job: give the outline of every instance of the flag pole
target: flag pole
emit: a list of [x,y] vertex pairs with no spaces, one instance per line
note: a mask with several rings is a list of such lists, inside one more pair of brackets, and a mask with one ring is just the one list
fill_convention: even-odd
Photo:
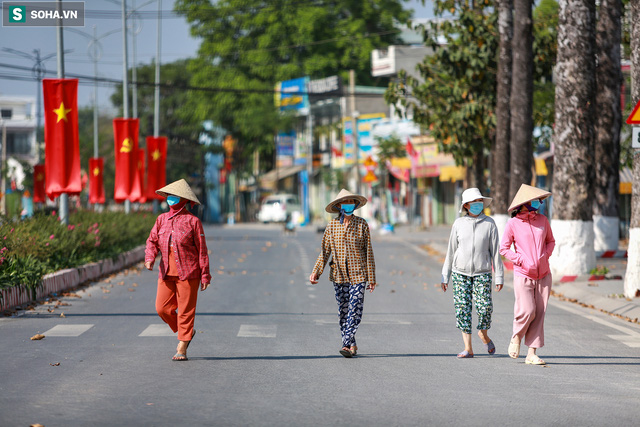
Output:
[[[155,79],[154,98],[154,137],[159,137],[160,129],[160,121],[159,117],[160,113],[160,66],[161,44],[161,21],[162,1],[158,0],[157,34],[156,43]],[[159,202],[155,198],[153,201],[153,213],[159,213]]]
[[[64,65],[63,27],[62,24],[62,20],[60,17],[56,30],[57,58],[57,77],[60,79],[64,79],[65,74]],[[59,198],[59,214],[60,220],[64,225],[68,225],[69,221],[69,201],[67,193],[62,193]],[[59,15],[63,17],[62,10],[62,0],[58,0],[58,7]]]
[[[127,18],[126,13],[126,0],[122,0],[122,22],[123,44],[123,118],[127,119],[129,118],[128,80],[128,55],[127,32],[127,27],[126,22]],[[128,198],[124,202],[125,213],[130,213],[131,207],[131,203]]]

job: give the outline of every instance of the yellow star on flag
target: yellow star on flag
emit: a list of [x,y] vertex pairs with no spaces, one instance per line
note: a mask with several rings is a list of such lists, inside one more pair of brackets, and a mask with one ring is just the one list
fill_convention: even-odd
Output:
[[44,178],[43,174],[40,174],[40,173],[36,175],[36,181],[39,181],[37,182],[44,180]]
[[57,117],[57,123],[61,120],[63,120],[68,123],[67,114],[72,111],[70,110],[72,109],[66,109],[62,100],[58,109],[54,109],[53,112],[56,113]]
[[152,154],[152,159],[155,161],[159,160],[161,156],[160,152],[157,148]]
[[122,142],[122,146],[120,150],[121,153],[127,153],[131,152],[132,149],[131,144],[131,140],[128,138],[124,138],[126,139]]
[[96,167],[95,167],[93,171],[93,175],[95,176],[99,176],[100,172],[100,168]]

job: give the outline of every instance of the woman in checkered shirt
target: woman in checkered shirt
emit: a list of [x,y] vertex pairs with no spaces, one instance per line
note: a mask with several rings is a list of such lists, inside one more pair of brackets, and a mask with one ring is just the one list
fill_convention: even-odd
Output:
[[330,213],[339,213],[338,217],[329,222],[325,230],[322,241],[322,248],[309,279],[312,284],[316,284],[330,258],[330,271],[329,280],[334,283],[335,294],[339,312],[339,322],[342,335],[342,347],[339,352],[345,357],[351,358],[357,354],[357,348],[355,336],[362,317],[365,287],[372,293],[377,285],[375,273],[375,264],[368,223],[363,218],[353,215],[354,210],[365,205],[367,201],[365,197],[355,194],[343,189],[334,200],[327,205],[326,211]]

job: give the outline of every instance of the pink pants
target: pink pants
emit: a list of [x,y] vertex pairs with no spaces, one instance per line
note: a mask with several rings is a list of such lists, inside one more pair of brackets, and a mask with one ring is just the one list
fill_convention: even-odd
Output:
[[521,340],[524,336],[524,342],[526,346],[533,348],[540,348],[544,346],[544,319],[551,288],[552,280],[551,274],[549,274],[541,279],[535,280],[520,276],[514,274],[514,292],[515,296],[513,330],[513,337],[518,336]]

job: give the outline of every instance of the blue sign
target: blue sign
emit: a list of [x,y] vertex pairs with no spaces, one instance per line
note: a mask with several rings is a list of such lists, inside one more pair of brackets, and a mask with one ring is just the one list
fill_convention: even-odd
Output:
[[278,157],[285,156],[294,156],[294,146],[296,135],[296,131],[291,131],[289,132],[283,132],[279,133],[276,137],[276,154]]
[[300,110],[309,107],[308,92],[307,88],[309,79],[308,76],[296,79],[279,82],[276,86],[276,94],[275,101],[276,105],[282,111]]

